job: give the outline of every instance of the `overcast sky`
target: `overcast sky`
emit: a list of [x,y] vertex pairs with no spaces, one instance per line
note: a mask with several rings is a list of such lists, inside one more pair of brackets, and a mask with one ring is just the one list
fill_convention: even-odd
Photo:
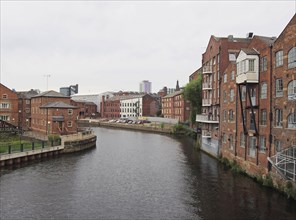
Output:
[[164,86],[175,87],[177,79],[181,87],[187,83],[189,75],[201,66],[201,55],[205,50],[211,35],[221,37],[231,35],[235,37],[245,37],[247,32],[252,32],[256,35],[270,36],[278,36],[296,12],[296,1],[186,1],[143,1],[139,2],[131,1],[28,1],[7,1],[1,0],[1,67],[0,82],[8,87],[19,91],[28,90],[32,88],[44,91],[48,88],[58,91],[60,87],[79,84],[79,94],[89,94],[121,90],[138,91],[140,80],[151,80],[153,92],[157,92]]

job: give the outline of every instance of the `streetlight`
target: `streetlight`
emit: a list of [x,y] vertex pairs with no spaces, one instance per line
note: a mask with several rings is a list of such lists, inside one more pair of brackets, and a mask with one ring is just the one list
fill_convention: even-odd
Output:
[[50,123],[52,122],[48,121],[48,130],[47,134],[50,134]]

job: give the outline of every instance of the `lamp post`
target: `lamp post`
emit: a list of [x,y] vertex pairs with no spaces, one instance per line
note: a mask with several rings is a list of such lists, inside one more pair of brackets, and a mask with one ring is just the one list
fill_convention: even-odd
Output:
[[50,123],[52,122],[48,121],[48,133],[47,133],[49,136],[50,132]]

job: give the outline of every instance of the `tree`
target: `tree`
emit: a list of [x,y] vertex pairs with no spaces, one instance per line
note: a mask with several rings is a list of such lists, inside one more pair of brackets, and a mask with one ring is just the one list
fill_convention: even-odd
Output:
[[190,112],[190,121],[192,125],[195,124],[196,120],[196,114],[200,114],[201,113],[202,101],[202,79],[201,75],[198,75],[197,79],[193,80],[190,81],[185,87],[183,93],[185,101],[186,100],[190,102],[191,111]]

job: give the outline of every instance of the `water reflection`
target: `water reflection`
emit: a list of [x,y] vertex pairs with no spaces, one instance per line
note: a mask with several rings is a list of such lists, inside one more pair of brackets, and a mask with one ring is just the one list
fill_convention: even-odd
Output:
[[117,130],[101,128],[93,128],[98,135],[97,148],[81,153],[73,154],[52,159],[33,164],[14,170],[2,171],[0,186],[1,210],[1,219],[143,219],[275,219],[293,219],[296,215],[295,202],[289,201],[279,194],[260,186],[247,177],[233,174],[214,159],[203,153],[194,151],[192,147],[192,140],[186,139],[177,139],[162,135],[138,132]]

